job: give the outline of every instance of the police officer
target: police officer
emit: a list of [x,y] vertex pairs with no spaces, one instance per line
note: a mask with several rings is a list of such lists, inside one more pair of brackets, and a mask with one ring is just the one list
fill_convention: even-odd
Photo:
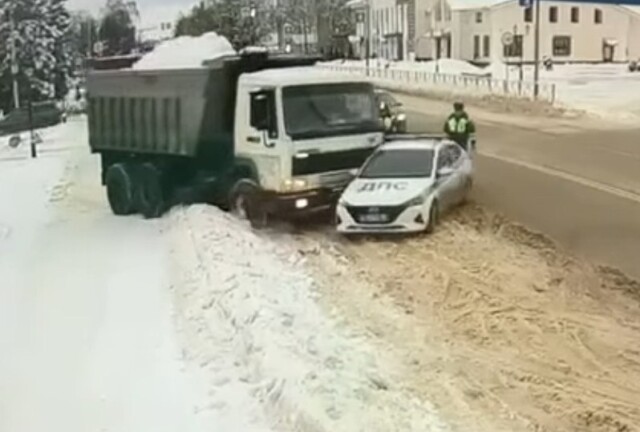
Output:
[[475,124],[469,117],[464,108],[464,104],[461,102],[455,102],[453,106],[454,107],[454,111],[448,118],[444,126],[444,131],[450,139],[456,142],[463,148],[468,151],[469,137],[475,133]]

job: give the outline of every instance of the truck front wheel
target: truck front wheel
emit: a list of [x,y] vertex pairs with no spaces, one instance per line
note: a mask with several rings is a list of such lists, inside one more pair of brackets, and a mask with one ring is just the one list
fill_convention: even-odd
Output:
[[140,213],[147,219],[156,218],[160,217],[167,210],[167,188],[164,183],[161,170],[152,163],[144,163],[138,168],[137,177],[139,183],[137,189],[137,194],[135,206]]
[[134,182],[133,167],[125,163],[116,163],[108,168],[106,173],[105,180],[108,201],[111,209],[115,215],[124,216],[132,214],[135,210],[134,199]]
[[248,220],[251,224],[253,228],[260,229],[265,227],[268,223],[268,214],[264,207],[261,203],[259,197],[260,188],[254,181],[247,179],[242,179],[235,183],[229,194],[229,207],[232,213],[237,217],[243,220]]

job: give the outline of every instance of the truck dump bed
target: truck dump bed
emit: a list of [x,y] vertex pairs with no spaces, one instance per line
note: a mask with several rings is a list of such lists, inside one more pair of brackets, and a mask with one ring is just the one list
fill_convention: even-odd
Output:
[[[97,71],[90,73],[87,80],[89,108],[89,142],[93,152],[113,151],[193,157],[204,154],[209,155],[219,153],[232,154],[236,88],[239,74],[270,68],[310,65],[316,62],[317,58],[284,56],[271,58],[261,54],[214,60],[200,68],[150,71],[126,69],[113,71]],[[219,149],[220,146],[231,148]]]
[[[223,103],[228,97],[222,68],[199,68],[201,69],[150,71],[123,70],[112,72],[95,72],[88,76],[89,104],[89,129],[90,145],[93,151],[106,150],[135,151],[134,152],[193,156],[197,153],[203,125],[204,112],[208,107],[207,128],[213,134],[231,134],[232,130],[225,126],[224,110],[230,108]],[[207,100],[217,101],[206,108]]]

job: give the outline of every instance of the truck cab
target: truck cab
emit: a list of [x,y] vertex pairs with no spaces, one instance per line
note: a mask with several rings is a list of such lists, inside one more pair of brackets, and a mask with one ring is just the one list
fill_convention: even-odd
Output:
[[238,81],[235,133],[235,152],[238,162],[251,168],[260,191],[261,205],[266,212],[290,215],[323,210],[333,205],[352,177],[353,169],[358,168],[383,140],[377,103],[372,85],[366,82],[317,68],[306,66],[278,69],[269,69],[241,75]]

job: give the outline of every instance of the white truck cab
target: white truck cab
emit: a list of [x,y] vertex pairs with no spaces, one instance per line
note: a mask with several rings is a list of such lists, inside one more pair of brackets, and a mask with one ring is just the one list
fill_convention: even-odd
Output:
[[272,202],[268,212],[284,213],[318,210],[331,206],[352,177],[353,169],[358,168],[383,140],[378,108],[372,85],[366,81],[308,66],[265,70],[242,74],[238,80],[234,134],[236,159],[252,165],[264,197],[263,203]]

